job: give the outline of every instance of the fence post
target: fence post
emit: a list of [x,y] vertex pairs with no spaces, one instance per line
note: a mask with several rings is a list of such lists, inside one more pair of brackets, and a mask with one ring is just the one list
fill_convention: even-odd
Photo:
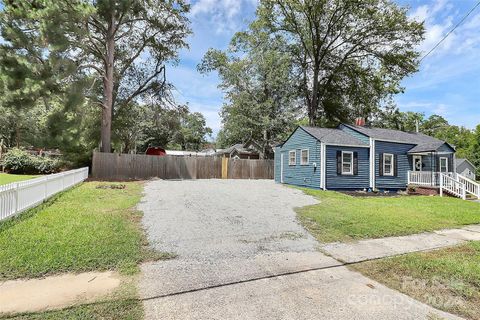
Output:
[[442,198],[443,194],[443,178],[441,172],[439,176],[440,180],[440,195]]
[[17,181],[15,189],[15,209],[14,216],[19,210],[19,184]]
[[222,179],[228,179],[228,166],[229,158],[223,157],[222,160]]
[[48,192],[47,187],[48,189],[48,176],[45,176],[44,194],[44,196],[43,200],[44,202],[47,198]]

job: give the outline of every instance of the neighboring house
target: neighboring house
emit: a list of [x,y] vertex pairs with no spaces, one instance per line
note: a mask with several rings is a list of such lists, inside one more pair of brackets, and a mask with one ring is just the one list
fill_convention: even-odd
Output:
[[[275,181],[283,183],[313,188],[330,189],[347,189],[354,190],[369,189],[392,190],[405,189],[409,183],[422,185],[435,186],[439,184],[440,171],[453,177],[455,152],[454,148],[445,142],[420,133],[411,133],[388,129],[372,128],[359,125],[340,124],[336,129],[299,126],[285,142],[275,148]],[[360,120],[359,124],[365,123]]]
[[236,144],[228,148],[219,150],[214,154],[217,156],[235,159],[260,159],[260,155],[258,151],[254,149],[251,145],[240,144]]
[[457,158],[455,162],[456,162],[456,172],[472,180],[476,180],[476,176],[475,171],[476,173],[476,167],[467,159]]

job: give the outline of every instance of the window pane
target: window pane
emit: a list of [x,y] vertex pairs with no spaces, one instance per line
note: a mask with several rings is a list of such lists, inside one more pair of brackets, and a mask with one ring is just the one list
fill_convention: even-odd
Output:
[[351,156],[353,156],[349,153],[344,153],[343,156],[343,161],[346,162],[350,163],[351,161]]

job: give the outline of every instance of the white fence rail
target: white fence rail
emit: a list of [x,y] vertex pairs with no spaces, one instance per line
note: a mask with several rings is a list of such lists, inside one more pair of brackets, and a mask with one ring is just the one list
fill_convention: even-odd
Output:
[[445,174],[441,173],[440,176],[440,196],[443,196],[444,191],[445,191],[453,195],[461,198],[466,201],[466,189],[465,184],[464,184],[453,178]]
[[[438,187],[440,183],[440,172],[424,171],[408,171],[408,184],[410,184],[422,186],[436,186]],[[456,174],[452,172],[447,172],[449,173],[441,173],[455,179]]]
[[462,175],[458,174],[457,173],[457,178],[459,182],[463,183],[465,186],[466,192],[471,194],[475,196],[479,199],[480,199],[480,184]]
[[18,214],[41,203],[50,197],[77,184],[82,182],[88,178],[88,167],[49,175],[24,181],[12,183],[6,185],[0,186],[0,221]]

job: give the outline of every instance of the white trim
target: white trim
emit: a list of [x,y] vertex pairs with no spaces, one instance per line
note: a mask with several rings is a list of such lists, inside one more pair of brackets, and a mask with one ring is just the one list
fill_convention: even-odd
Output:
[[[383,175],[386,176],[394,176],[395,169],[394,166],[394,154],[388,153],[383,153]],[[391,158],[390,166],[391,168],[389,173],[386,173],[386,157],[388,156],[392,157]]]
[[[300,152],[300,165],[309,165],[309,149],[301,149]],[[306,162],[303,162],[303,156],[302,154],[305,150],[307,153],[307,158]]]
[[[449,172],[448,163],[448,157],[439,157],[439,171],[442,173],[447,173]],[[445,164],[446,171],[442,171],[442,160],[445,160],[446,161]]]
[[280,158],[281,156],[280,161],[281,161],[280,166],[281,167],[280,170],[281,170],[280,175],[281,175],[280,178],[280,183],[284,184],[284,157],[285,153],[284,152],[280,152]]
[[449,154],[454,154],[454,152],[439,152],[434,151],[430,152],[422,152],[406,153],[409,155],[419,155],[428,156],[432,154],[432,153],[436,153],[437,155],[442,154],[451,155]]
[[321,188],[324,190],[326,190],[326,145],[323,143],[321,143],[321,160],[320,158],[321,166]]
[[376,161],[375,156],[375,139],[371,138],[369,138],[369,142],[370,148],[369,153],[370,151],[369,157],[370,175],[369,180],[369,184],[370,188],[374,189],[375,187],[375,165]]
[[346,147],[363,148],[369,148],[369,146],[367,145],[351,145],[345,144],[329,143],[323,143],[327,146],[339,146]]
[[[291,166],[295,166],[296,164],[296,150],[291,150],[289,151],[288,152],[288,165]],[[294,159],[292,163],[291,159],[291,153],[295,154],[294,155]]]
[[[423,171],[423,160],[421,155],[413,155],[412,160],[412,171],[417,172]],[[415,164],[415,160],[416,158],[421,160],[420,161],[421,165],[419,170],[416,169]]]
[[[341,174],[344,175],[353,175],[354,171],[353,166],[353,157],[354,152],[352,151],[341,151]],[[348,162],[344,162],[344,158],[344,154],[350,154],[351,158],[350,159],[350,171],[345,171],[344,173],[344,163],[346,164]]]

